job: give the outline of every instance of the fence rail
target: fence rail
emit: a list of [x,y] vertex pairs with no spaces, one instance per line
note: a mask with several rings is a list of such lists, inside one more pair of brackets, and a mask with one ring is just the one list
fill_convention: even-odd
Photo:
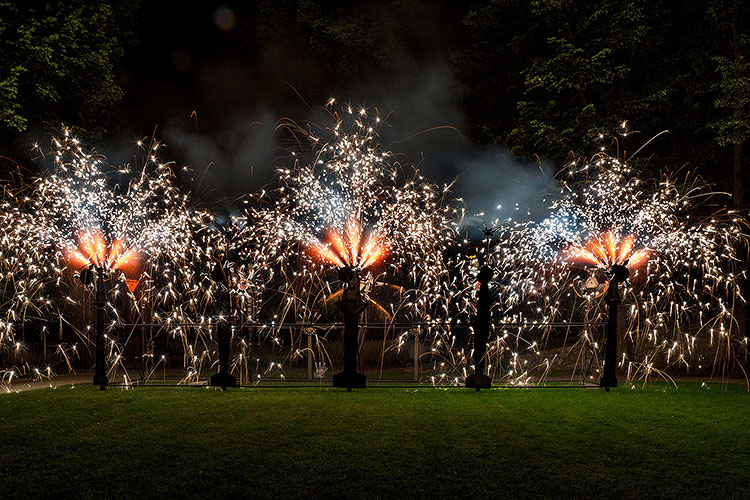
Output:
[[[232,322],[228,326],[237,327],[260,328],[277,328],[281,329],[294,328],[328,328],[343,327],[343,322],[325,323],[290,323],[256,322],[236,323]],[[402,322],[400,323],[360,323],[359,328],[388,328],[407,329],[423,327],[466,328],[474,327],[471,323],[459,324],[424,322]],[[499,328],[510,327],[514,328],[523,327],[572,327],[595,326],[604,326],[607,322],[533,322],[529,323],[504,323],[490,324],[490,328]],[[215,326],[217,323],[117,323],[117,326],[124,327],[186,327],[205,328]]]

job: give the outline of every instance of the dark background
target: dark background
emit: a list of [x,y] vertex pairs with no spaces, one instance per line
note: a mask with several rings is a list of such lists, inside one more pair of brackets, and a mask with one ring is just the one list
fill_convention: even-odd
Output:
[[[326,125],[321,106],[331,97],[389,115],[381,130],[383,146],[399,154],[398,160],[418,165],[429,179],[445,183],[461,175],[455,190],[471,212],[506,210],[526,194],[539,191],[572,151],[591,155],[603,145],[617,151],[609,137],[618,137],[620,151],[632,152],[658,133],[669,129],[639,154],[637,165],[648,174],[662,168],[694,167],[719,188],[735,193],[735,203],[742,205],[747,154],[743,148],[750,133],[750,71],[748,63],[747,4],[741,1],[445,1],[353,1],[295,0],[235,2],[196,1],[98,2],[83,0],[34,2],[0,2],[0,149],[4,169],[34,169],[32,143],[46,144],[62,123],[75,128],[78,135],[116,162],[132,158],[134,141],[155,136],[167,144],[166,158],[192,166],[207,200],[219,206],[270,181],[272,169],[286,157],[285,133],[275,128],[280,117]],[[621,136],[623,120],[632,134]]]

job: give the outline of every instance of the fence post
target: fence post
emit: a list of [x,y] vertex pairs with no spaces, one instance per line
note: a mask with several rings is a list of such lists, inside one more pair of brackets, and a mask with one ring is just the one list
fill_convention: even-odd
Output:
[[[249,344],[248,367],[248,378],[250,385],[256,381],[257,377],[254,376],[253,367],[253,357],[256,352],[255,346],[256,332],[256,327],[254,326],[250,328],[249,337]],[[258,358],[260,355],[260,342],[258,339],[258,344],[257,348]]]
[[420,347],[419,338],[420,332],[418,328],[413,331],[413,346],[414,350],[413,373],[413,377],[415,382],[419,382],[419,358],[420,356],[419,351]]
[[307,376],[308,380],[313,381],[313,366],[312,343],[312,338],[314,330],[311,328],[306,328],[305,332],[307,336]]
[[217,332],[217,339],[219,355],[219,372],[211,376],[210,385],[214,387],[221,387],[223,391],[228,387],[237,387],[236,378],[229,373],[232,335],[232,327],[226,319],[220,318],[217,322],[216,328]]

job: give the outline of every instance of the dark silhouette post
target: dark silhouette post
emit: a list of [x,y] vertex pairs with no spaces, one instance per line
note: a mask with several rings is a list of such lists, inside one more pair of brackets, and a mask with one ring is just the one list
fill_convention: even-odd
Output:
[[219,353],[219,372],[212,376],[210,382],[210,386],[221,387],[223,391],[228,387],[237,387],[236,378],[229,373],[229,369],[231,349],[232,328],[228,321],[220,319],[217,325],[217,341]]
[[313,380],[313,337],[315,333],[314,329],[309,327],[304,329],[304,333],[307,339],[307,379],[311,381]]
[[231,351],[232,329],[229,319],[234,316],[225,313],[231,308],[229,288],[230,283],[228,272],[225,268],[230,268],[234,264],[228,261],[224,265],[216,262],[209,278],[217,285],[217,289],[215,300],[215,309],[217,320],[216,325],[217,343],[219,354],[219,371],[213,375],[210,380],[210,385],[214,387],[221,387],[223,391],[228,387],[237,387],[236,377],[229,373],[229,368]]
[[485,363],[486,348],[489,338],[490,316],[490,309],[491,305],[489,288],[489,284],[493,275],[491,268],[485,265],[481,268],[477,277],[480,286],[478,297],[477,310],[474,327],[474,351],[473,355],[474,365],[474,373],[466,378],[465,386],[468,388],[474,388],[477,392],[482,388],[491,388],[491,380],[489,376],[484,373]]
[[343,314],[344,330],[344,371],[333,375],[333,386],[345,388],[350,391],[354,388],[366,388],[366,375],[357,372],[357,361],[359,348],[358,341],[360,316],[367,304],[360,290],[360,276],[358,270],[347,267],[339,269],[339,278],[342,282],[344,287],[339,307]]
[[[105,315],[106,296],[104,286],[104,270],[100,267],[95,268],[96,278],[96,286],[94,303],[95,311],[95,349],[96,353],[95,372],[93,380],[93,384],[99,386],[101,390],[105,390],[108,385],[108,378],[106,374],[105,350],[104,341]],[[90,275],[83,279],[91,279]]]
[[623,265],[613,265],[610,271],[611,275],[606,299],[608,306],[608,313],[607,336],[605,350],[605,357],[602,377],[599,385],[608,391],[612,388],[617,386],[618,381],[616,373],[617,359],[618,323],[619,306],[622,301],[619,290],[619,285],[624,282],[629,278],[629,270],[626,266],[627,262]]

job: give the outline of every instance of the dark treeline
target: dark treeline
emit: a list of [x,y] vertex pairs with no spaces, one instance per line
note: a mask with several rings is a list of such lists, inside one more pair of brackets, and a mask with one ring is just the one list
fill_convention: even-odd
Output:
[[[663,130],[671,132],[649,146],[645,158],[652,167],[691,165],[720,188],[735,192],[735,203],[743,205],[743,171],[748,163],[747,141],[750,136],[750,36],[748,32],[750,5],[740,0],[684,1],[487,0],[463,2],[392,1],[257,0],[253,2],[126,2],[91,0],[0,2],[0,149],[5,169],[30,162],[29,145],[63,123],[77,127],[91,140],[140,135],[179,116],[186,122],[191,110],[197,110],[204,130],[221,129],[227,117],[241,110],[249,116],[261,109],[292,117],[304,101],[291,94],[290,85],[313,106],[333,95],[381,100],[386,106],[399,100],[389,99],[419,74],[441,80],[459,114],[447,115],[475,145],[505,145],[520,158],[538,155],[560,165],[570,151],[590,151],[600,133],[616,134],[623,121],[642,134],[632,143],[639,145]],[[428,95],[415,98],[413,114],[435,105]]]

